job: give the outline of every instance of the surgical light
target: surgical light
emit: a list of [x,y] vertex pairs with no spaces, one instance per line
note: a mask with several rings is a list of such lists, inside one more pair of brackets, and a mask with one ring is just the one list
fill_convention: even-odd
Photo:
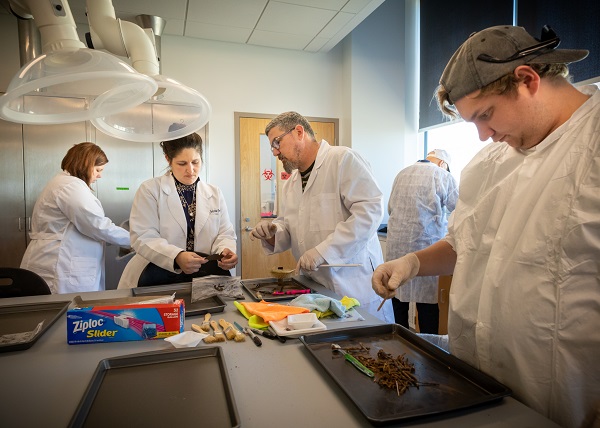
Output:
[[[158,85],[155,80],[137,71],[125,62],[110,54],[86,48],[78,39],[70,9],[66,0],[55,0],[44,2],[33,0],[10,0],[14,12],[32,15],[41,33],[44,53],[23,66],[10,83],[5,94],[0,97],[0,117],[9,121],[26,124],[59,124],[90,120],[132,108],[144,102],[156,92]],[[80,103],[71,103],[64,99],[70,97],[86,99],[83,110]],[[36,103],[33,97],[46,97],[45,103]]]

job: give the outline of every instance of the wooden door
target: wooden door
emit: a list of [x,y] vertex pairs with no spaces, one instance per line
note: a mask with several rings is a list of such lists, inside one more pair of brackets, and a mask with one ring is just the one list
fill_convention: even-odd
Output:
[[[239,122],[240,166],[240,230],[241,254],[240,262],[242,279],[251,279],[271,277],[270,270],[281,266],[285,269],[293,269],[296,265],[296,261],[290,250],[282,253],[268,256],[263,251],[261,242],[250,240],[250,230],[262,219],[271,221],[275,218],[278,211],[277,203],[279,199],[276,195],[273,207],[273,215],[269,217],[261,217],[261,211],[265,216],[265,211],[261,203],[261,181],[266,179],[275,180],[276,193],[280,191],[283,181],[287,176],[280,161],[271,154],[267,138],[263,131],[272,118],[240,117]],[[315,120],[310,122],[317,140],[324,139],[333,145],[336,141],[336,121],[319,121]],[[261,148],[264,161],[266,155],[265,149],[275,165],[270,172],[261,167]]]

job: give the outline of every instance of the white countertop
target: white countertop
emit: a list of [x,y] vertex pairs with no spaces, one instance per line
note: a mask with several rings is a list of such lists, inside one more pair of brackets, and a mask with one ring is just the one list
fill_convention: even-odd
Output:
[[[286,343],[262,338],[263,345],[257,348],[250,339],[240,343],[232,341],[216,344],[223,348],[229,378],[242,427],[305,427],[311,424],[323,427],[367,427],[371,425],[339,387],[316,362],[298,339],[288,339]],[[151,351],[173,349],[172,345],[162,340],[68,345],[66,341],[66,318],[64,314],[31,348],[21,351],[0,353],[0,403],[1,425],[5,427],[66,427],[74,414],[100,360],[111,357]],[[439,427],[559,427],[554,423],[509,396],[496,403],[403,424],[400,426]],[[0,305],[46,301],[70,300],[76,295],[54,295],[4,299],[0,299]],[[229,300],[225,311],[213,316],[246,325],[246,321]],[[129,289],[79,294],[86,300],[130,295]],[[302,277],[302,281],[320,293],[334,297],[330,291]],[[200,316],[185,318],[185,328],[190,331],[192,322],[198,324],[204,319]],[[364,326],[382,323],[375,318],[364,313],[365,321],[359,321]],[[337,322],[327,328],[344,328],[347,324]]]

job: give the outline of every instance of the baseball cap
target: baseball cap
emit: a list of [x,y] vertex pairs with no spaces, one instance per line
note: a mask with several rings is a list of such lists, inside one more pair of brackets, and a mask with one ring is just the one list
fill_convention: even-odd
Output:
[[454,103],[466,95],[482,88],[508,74],[520,65],[537,63],[548,64],[562,63],[566,64],[584,59],[589,54],[589,50],[555,49],[560,44],[560,40],[549,26],[543,26],[541,41],[530,35],[523,27],[503,25],[488,28],[472,34],[458,49],[450,59],[440,79],[440,83],[448,93],[450,101]]
[[449,167],[451,160],[450,156],[447,151],[440,149],[434,149],[428,153],[428,156],[433,156],[445,162],[448,166]]

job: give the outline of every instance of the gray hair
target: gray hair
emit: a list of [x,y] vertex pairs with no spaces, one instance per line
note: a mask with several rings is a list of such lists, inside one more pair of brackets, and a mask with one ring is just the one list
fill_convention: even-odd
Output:
[[313,130],[308,120],[304,117],[298,113],[293,111],[289,111],[281,114],[269,122],[265,129],[265,134],[267,134],[275,127],[281,128],[283,130],[287,131],[293,129],[297,124],[302,125],[307,134],[311,137],[312,141],[316,141],[315,135]]

